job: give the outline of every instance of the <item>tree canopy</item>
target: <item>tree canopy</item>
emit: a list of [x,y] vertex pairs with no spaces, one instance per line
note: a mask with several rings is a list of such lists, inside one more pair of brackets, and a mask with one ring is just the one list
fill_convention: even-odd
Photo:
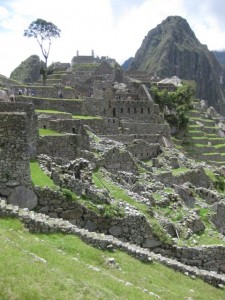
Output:
[[166,89],[159,91],[157,87],[152,87],[151,90],[154,96],[154,101],[158,104],[160,109],[164,114],[165,118],[169,124],[171,126],[178,129],[185,129],[188,123],[188,117],[187,113],[193,108],[192,101],[193,103],[193,97],[196,91],[189,85],[185,84],[177,88],[174,92],[170,92]]

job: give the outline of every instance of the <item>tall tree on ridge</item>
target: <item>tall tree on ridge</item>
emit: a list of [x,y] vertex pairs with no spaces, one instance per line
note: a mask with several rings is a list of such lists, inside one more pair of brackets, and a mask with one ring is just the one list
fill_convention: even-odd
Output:
[[43,79],[44,86],[47,78],[47,64],[50,50],[52,41],[52,38],[56,38],[61,36],[60,35],[61,30],[57,28],[57,26],[50,22],[48,22],[42,19],[36,19],[38,20],[32,22],[28,27],[28,29],[24,30],[24,36],[29,37],[27,38],[33,37],[36,39],[41,49],[41,51],[44,57],[45,62],[40,71],[41,74]]

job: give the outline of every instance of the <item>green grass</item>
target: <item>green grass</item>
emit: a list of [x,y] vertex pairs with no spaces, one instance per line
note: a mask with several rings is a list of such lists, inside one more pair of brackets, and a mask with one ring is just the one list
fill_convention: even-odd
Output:
[[41,113],[56,114],[71,114],[69,113],[55,110],[35,110],[35,112]]
[[92,175],[92,179],[95,185],[99,188],[103,188],[107,189],[110,194],[117,200],[122,200],[128,203],[133,206],[137,209],[144,215],[151,225],[154,234],[163,242],[169,244],[171,243],[171,239],[170,237],[164,230],[157,220],[149,215],[149,207],[145,204],[138,202],[127,194],[127,192],[121,188],[117,187],[112,181],[107,180],[103,174],[99,171],[95,171]]
[[73,115],[72,118],[74,119],[89,120],[97,119],[98,120],[102,120],[102,117],[98,116],[93,116],[79,115]]
[[49,129],[39,128],[39,135],[42,136],[61,136],[65,135],[65,134],[57,132],[53,130]]
[[146,205],[138,202],[136,201],[131,197],[127,195],[126,191],[118,187],[114,184],[105,179],[103,175],[98,171],[97,171],[92,174],[92,179],[97,188],[103,188],[107,189],[112,196],[117,200],[122,200],[132,205],[145,214],[147,213],[148,209]]
[[[0,300],[70,300],[81,299],[88,300],[94,299],[123,300],[152,299],[175,300],[185,299],[212,300],[222,300],[225,296],[225,291],[211,286],[198,279],[194,280],[157,263],[143,263],[118,250],[113,253],[96,249],[84,243],[75,236],[56,234],[47,235],[41,234],[31,234],[25,230],[19,221],[14,219],[0,219],[0,241],[1,245],[0,250],[0,268],[1,272],[0,289]],[[113,256],[118,266],[110,266],[106,261]]]
[[156,192],[153,193],[153,198],[157,201],[163,200],[161,199],[163,198],[162,195]]
[[100,143],[101,142],[101,138],[95,134],[91,131],[89,130],[87,130],[87,132],[90,138],[94,140],[96,143]]
[[218,149],[221,148],[225,147],[225,144],[217,144],[219,145],[214,145],[214,147]]
[[[64,99],[55,98],[51,98],[41,97],[41,100],[47,100],[62,101],[60,100],[65,101],[80,102],[82,102],[82,99],[70,99],[62,98]],[[29,99],[29,98],[36,99],[40,99],[40,97],[33,96],[29,96],[21,95],[20,97],[26,98]]]
[[175,176],[179,175],[183,173],[185,173],[189,171],[190,171],[190,169],[185,167],[181,167],[181,168],[174,169],[172,170],[172,174]]
[[32,183],[35,185],[42,187],[48,186],[49,187],[54,189],[57,187],[52,180],[52,179],[45,174],[40,167],[39,163],[35,161],[31,161],[33,162],[30,162],[30,167]]

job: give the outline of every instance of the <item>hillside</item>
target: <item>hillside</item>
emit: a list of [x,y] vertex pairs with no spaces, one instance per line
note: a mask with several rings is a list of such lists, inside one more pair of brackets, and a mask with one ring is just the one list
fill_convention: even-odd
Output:
[[2,258],[0,262],[1,275],[0,288],[0,299],[7,300],[15,299],[19,300],[30,299],[55,300],[68,299],[103,299],[107,296],[107,299],[149,299],[167,299],[175,300],[193,296],[197,299],[223,299],[224,295],[224,291],[215,288],[197,279],[195,280],[172,270],[157,263],[143,263],[120,251],[103,251],[94,248],[84,243],[76,237],[67,235],[57,234],[48,235],[40,234],[30,234],[25,230],[20,222],[14,219],[0,219],[0,236],[1,246],[0,253]]
[[131,70],[145,71],[154,76],[159,76],[160,78],[171,77],[175,75],[182,79],[195,80],[197,84],[197,96],[198,98],[207,100],[210,106],[218,107],[219,102],[224,102],[224,93],[223,95],[224,86],[220,86],[221,78],[225,78],[225,69],[220,64],[212,52],[209,51],[206,45],[202,45],[198,40],[185,19],[177,16],[170,16],[155,28],[149,31],[135,55],[135,57],[130,67]]
[[[4,229],[1,236],[5,242],[1,255],[7,263],[2,292],[3,299],[18,294],[21,299],[31,298],[42,299],[46,295],[46,299],[60,299],[93,298],[126,299],[181,299],[187,297],[197,298],[224,297],[225,273],[225,209],[224,198],[225,192],[224,147],[225,125],[224,118],[211,108],[201,106],[200,100],[195,100],[193,109],[189,113],[190,118],[186,134],[186,144],[181,140],[172,138],[169,126],[159,108],[152,98],[149,77],[143,72],[139,72],[139,79],[125,75],[112,60],[98,59],[97,65],[94,57],[76,56],[73,60],[73,68],[68,67],[68,63],[58,64],[43,87],[40,80],[33,84],[24,84],[20,93],[21,86],[14,84],[16,102],[0,101],[1,154],[0,175],[0,228]],[[12,284],[16,281],[20,282],[21,273],[27,274],[22,281],[32,288],[24,290]],[[15,278],[7,271],[16,266]],[[200,142],[204,153],[196,153]],[[12,218],[19,218],[23,226],[17,221]],[[214,152],[221,143],[220,151]],[[211,150],[210,155],[201,155]],[[195,143],[196,136],[201,140]],[[182,284],[177,286],[178,279]]]
[[21,64],[12,71],[10,75],[10,79],[15,80],[22,83],[32,83],[36,82],[39,78],[40,76],[40,72],[41,62],[39,56],[35,55],[32,55],[25,60],[26,61],[21,62]]

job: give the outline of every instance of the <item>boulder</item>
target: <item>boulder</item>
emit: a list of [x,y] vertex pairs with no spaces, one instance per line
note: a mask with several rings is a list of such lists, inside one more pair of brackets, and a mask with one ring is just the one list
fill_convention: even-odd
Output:
[[8,95],[6,91],[4,90],[0,90],[0,102],[9,102],[10,100]]
[[64,219],[69,219],[67,220],[74,219],[79,219],[81,218],[83,214],[83,210],[80,208],[76,208],[78,209],[70,210],[62,212],[61,217]]
[[33,210],[38,204],[38,200],[37,196],[34,192],[34,191],[30,189],[23,186],[19,186],[15,188],[14,188],[10,194],[7,201],[10,204],[19,206],[21,208],[28,208],[29,210]]

